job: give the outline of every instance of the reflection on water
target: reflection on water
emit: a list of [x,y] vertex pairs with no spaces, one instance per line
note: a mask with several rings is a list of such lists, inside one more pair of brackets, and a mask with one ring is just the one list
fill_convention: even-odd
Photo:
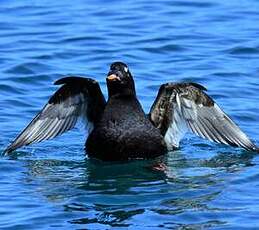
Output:
[[[124,227],[131,226],[140,227],[141,223],[153,218],[167,220],[164,227],[192,227],[196,228],[225,225],[227,220],[221,221],[217,216],[208,214],[213,212],[220,214],[236,212],[239,208],[219,207],[211,203],[223,195],[227,185],[237,173],[252,165],[253,154],[244,151],[239,154],[231,154],[219,153],[209,160],[190,158],[180,151],[176,151],[154,160],[113,163],[87,159],[83,161],[63,161],[47,159],[36,160],[30,159],[25,161],[25,166],[27,170],[25,181],[33,181],[37,183],[36,196],[43,196],[49,203],[62,205],[66,218],[70,224],[87,226],[94,223],[103,226]],[[159,227],[155,221],[144,225],[151,227]]]

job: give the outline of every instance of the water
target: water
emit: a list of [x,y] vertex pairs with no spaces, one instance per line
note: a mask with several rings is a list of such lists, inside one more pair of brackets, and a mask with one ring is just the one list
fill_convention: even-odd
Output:
[[[42,107],[52,93],[57,89],[52,83],[65,74],[81,74],[95,78],[100,82],[103,92],[107,94],[104,78],[112,61],[121,60],[127,63],[135,77],[138,96],[145,110],[149,110],[160,84],[171,81],[193,81],[202,84],[208,88],[208,92],[241,127],[251,137],[258,143],[259,137],[258,97],[259,81],[259,44],[258,40],[259,2],[254,0],[227,1],[213,0],[150,1],[146,0],[130,1],[92,1],[74,0],[52,1],[48,0],[36,1],[25,0],[17,1],[2,0],[0,7],[0,68],[0,128],[1,132],[0,147],[2,151],[8,144]],[[85,136],[83,129],[76,129],[59,138],[18,150],[15,154],[8,158],[0,158],[0,229],[7,229],[189,229],[254,229],[259,226],[259,157],[253,153],[208,142],[193,136],[189,136],[183,140],[181,150],[169,154],[159,159],[147,161],[134,161],[126,163],[106,163],[89,160],[84,154],[83,147]]]

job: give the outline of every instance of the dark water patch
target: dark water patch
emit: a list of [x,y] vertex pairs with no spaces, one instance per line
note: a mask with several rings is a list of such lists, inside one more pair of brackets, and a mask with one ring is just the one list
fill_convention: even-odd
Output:
[[49,18],[58,14],[60,14],[60,12],[59,11],[55,9],[51,9],[45,6],[41,6],[37,5],[36,8],[34,5],[33,10],[28,11],[26,8],[25,12],[26,10],[26,15],[31,16],[35,16],[35,18],[41,17],[48,16]]
[[177,8],[179,9],[171,8],[167,8],[169,9],[165,9],[164,14],[167,14],[171,16],[188,16],[188,14],[192,14],[192,12],[189,12],[185,10],[181,9]]
[[[107,34],[108,36],[113,37],[117,37],[123,39],[122,41],[126,40],[125,41],[125,42],[132,37],[133,37],[133,38],[138,36],[140,32],[131,32],[123,31],[120,33],[112,31],[108,31]],[[103,41],[106,39],[101,37],[100,39]],[[111,43],[114,45],[118,45],[120,44],[115,44]]]
[[23,4],[25,3],[20,4],[16,2],[17,3],[10,3],[9,1],[9,4],[5,5],[2,6],[6,9],[4,10],[10,10],[23,11],[27,12],[25,11],[31,11],[29,10],[35,11],[37,9],[43,8],[45,7],[41,7],[37,4]]
[[170,39],[162,37],[154,37],[150,38],[140,38],[142,39],[136,38],[137,40],[134,41],[136,45],[137,44],[144,44],[142,45],[146,46],[146,44],[153,43],[167,43],[171,40]]
[[56,22],[52,21],[54,22],[44,22],[40,24],[43,26],[51,26],[49,27],[54,26],[52,27],[58,26],[56,27],[63,26],[67,26],[71,24],[71,22],[67,21],[68,22],[64,21],[59,21],[61,22],[57,21]]
[[257,120],[257,113],[253,112],[246,111],[245,113],[235,114],[235,119],[245,122],[256,122]]
[[233,23],[238,20],[240,19],[240,15],[236,14],[229,14],[227,15],[217,14],[213,16],[206,19],[208,21],[206,22],[214,23],[218,23],[220,22],[225,23],[223,22],[228,23]]
[[33,59],[46,60],[54,59],[53,58],[54,54],[44,54],[46,55],[42,54],[44,55],[36,55],[29,58]]
[[228,50],[227,50],[223,52],[227,52],[232,55],[255,55],[259,54],[259,48],[257,47],[235,47],[233,48],[232,48]]
[[180,52],[185,51],[185,48],[181,47],[182,46],[175,45],[171,44],[173,45],[168,45],[156,47],[150,47],[142,48],[142,50],[143,50],[150,53],[158,53],[175,52]]
[[5,73],[17,74],[21,75],[30,75],[39,72],[46,72],[50,70],[50,66],[48,66],[44,64],[32,62],[30,63],[19,64],[10,68],[5,71]]
[[63,38],[61,42],[67,43],[80,42],[78,43],[89,41],[102,41],[105,39],[100,37],[94,36],[82,36],[84,37],[74,36],[76,37]]
[[17,76],[14,81],[18,83],[30,84],[36,86],[34,85],[47,82],[51,82],[52,79],[50,75],[43,75],[35,74],[31,75],[31,73],[28,77],[27,73],[25,76]]
[[[39,38],[38,39],[34,40],[36,39],[30,39],[29,41],[32,45],[34,44],[38,44],[36,45],[40,47],[44,46],[44,48],[46,48],[50,46],[51,45],[56,44],[59,42],[57,41],[50,40],[44,39],[44,40]],[[28,40],[20,39],[19,38],[19,42],[21,43],[21,46],[26,45],[28,42]]]
[[16,106],[21,107],[28,108],[30,107],[30,103],[23,100],[11,99],[7,99],[6,101],[5,99],[5,104],[8,105]]
[[15,31],[17,29],[17,25],[13,23],[7,22],[1,22],[0,25],[2,30],[7,31]]
[[9,85],[4,84],[0,84],[0,88],[1,92],[2,95],[6,94],[9,95],[10,93],[12,94],[16,93],[14,94],[21,94],[23,93],[23,89]]
[[235,13],[239,15],[249,15],[252,19],[252,16],[256,16],[254,17],[258,18],[258,12],[255,10],[250,10],[252,9],[246,10],[247,9],[244,9],[240,10],[236,10]]
[[[215,40],[216,38],[209,33],[204,33],[206,32],[202,33],[201,32],[189,33],[184,32],[180,34],[176,34],[175,33],[174,38],[180,41],[189,40],[193,40],[195,43],[196,39],[197,41],[206,40],[204,41],[209,40]],[[188,43],[185,45],[192,46],[193,46],[193,43]]]
[[68,60],[76,58],[78,56],[82,55],[84,52],[80,50],[71,50],[69,53],[64,51],[56,52],[53,56],[53,58],[57,58],[65,60],[67,59]]
[[218,94],[213,93],[209,93],[209,94],[213,99],[217,101],[219,99],[223,99],[229,97],[225,94],[223,94],[217,93]]
[[[58,32],[52,32],[50,31],[46,33],[44,32],[37,32],[30,34],[32,33],[25,30],[21,32],[5,32],[2,37],[11,39],[18,40],[23,38],[30,35],[33,36],[38,36],[42,38],[46,37],[46,38],[55,36],[55,37],[60,33]],[[11,45],[16,45],[12,43],[7,45],[11,47],[9,48],[9,47],[5,47],[1,48],[2,51],[6,51],[10,50],[13,51],[10,48],[14,46]],[[16,50],[24,50],[24,48],[19,46],[20,47],[16,46]],[[27,46],[31,38],[28,38],[25,42],[27,41]],[[35,46],[31,51],[37,51]],[[13,31],[17,31],[19,29],[17,29]],[[18,43],[20,42],[18,41],[18,42],[16,41]],[[39,47],[36,48],[39,49]]]
[[[244,81],[249,78],[250,78],[250,75],[246,73],[242,72],[234,72],[230,71],[232,72],[216,72],[214,73],[210,76],[209,77],[215,80],[219,79],[217,78],[224,79],[222,80],[229,82],[230,80],[230,82],[234,80],[238,81],[242,81],[242,80]],[[241,87],[244,87],[242,84]]]
[[218,4],[214,2],[206,2],[198,1],[194,2],[186,1],[174,1],[173,3],[172,1],[170,5],[176,6],[180,6],[194,8],[208,8],[217,6]]

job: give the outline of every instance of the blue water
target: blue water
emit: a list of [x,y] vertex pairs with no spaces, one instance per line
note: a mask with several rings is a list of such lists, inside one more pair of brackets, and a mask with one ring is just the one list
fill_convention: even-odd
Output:
[[[202,84],[208,88],[208,92],[218,103],[241,127],[253,139],[259,144],[259,77],[259,32],[258,28],[259,14],[259,1],[253,0],[182,0],[138,1],[64,0],[60,1],[44,0],[1,0],[0,9],[0,147],[2,152],[8,144],[42,107],[57,88],[51,84],[57,79],[66,74],[81,74],[98,79],[106,96],[105,76],[112,61],[121,60],[127,63],[135,77],[138,96],[145,110],[149,110],[160,84],[171,81],[193,81]],[[242,150],[212,143],[193,136],[188,136],[182,142],[182,148],[159,159],[147,161],[134,161],[126,163],[106,163],[89,160],[85,155],[83,149],[85,137],[84,130],[78,128],[54,140],[45,142],[21,149],[10,157],[0,158],[0,229],[156,229],[259,229],[259,156]]]

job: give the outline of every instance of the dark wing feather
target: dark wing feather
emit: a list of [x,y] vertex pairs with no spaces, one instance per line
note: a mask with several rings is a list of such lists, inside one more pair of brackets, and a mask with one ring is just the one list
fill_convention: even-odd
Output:
[[150,119],[156,127],[160,129],[163,135],[169,149],[179,146],[179,142],[188,130],[201,137],[215,142],[229,145],[242,147],[248,150],[257,151],[257,147],[255,145],[240,129],[219,107],[203,90],[207,90],[202,86],[195,83],[186,83],[178,84],[168,83],[161,86],[157,97],[150,111]]
[[5,151],[5,153],[9,153],[20,147],[45,140],[53,138],[73,128],[75,125],[79,117],[83,117],[88,127],[95,124],[100,119],[106,103],[98,83],[90,78],[72,77],[65,77],[55,82],[56,85],[62,84],[62,86],[58,89],[39,113],[19,135]]

